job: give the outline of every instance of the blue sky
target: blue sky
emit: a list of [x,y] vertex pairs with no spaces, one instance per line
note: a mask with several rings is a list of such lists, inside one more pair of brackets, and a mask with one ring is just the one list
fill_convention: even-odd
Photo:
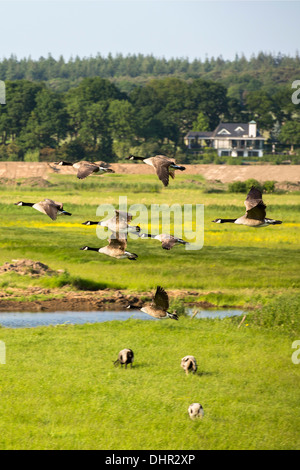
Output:
[[300,47],[300,1],[220,0],[84,0],[76,1],[70,0],[54,1],[0,0],[0,59],[15,54],[18,59],[31,56],[34,60],[51,53],[56,59],[62,54],[66,60],[77,55],[81,57],[95,56],[98,52],[105,57],[110,53],[114,56],[118,53],[125,55],[139,53],[168,59],[172,57],[190,59],[223,56],[224,59],[233,59],[236,53],[240,55],[244,53],[248,57],[261,51],[275,54],[279,52],[293,56]]

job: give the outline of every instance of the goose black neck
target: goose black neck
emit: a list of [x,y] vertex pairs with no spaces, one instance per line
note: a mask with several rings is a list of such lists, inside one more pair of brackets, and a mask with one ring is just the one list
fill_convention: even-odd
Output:
[[29,203],[23,202],[22,205],[25,206],[31,207],[35,204],[33,203]]
[[94,251],[98,251],[99,249],[98,248],[88,247],[88,250]]
[[141,160],[142,161],[146,159],[143,157],[131,155],[131,159],[132,158],[135,160]]

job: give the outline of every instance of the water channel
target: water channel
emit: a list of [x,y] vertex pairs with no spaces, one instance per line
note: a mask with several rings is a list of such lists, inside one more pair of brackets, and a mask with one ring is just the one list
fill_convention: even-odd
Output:
[[[153,321],[159,321],[142,312],[139,310],[126,310],[122,311],[69,311],[47,312],[0,312],[0,324],[2,327],[17,328],[24,328],[63,324],[74,324],[97,323],[118,320],[128,320],[129,318]],[[222,318],[230,316],[240,315],[244,314],[243,310],[232,309],[216,310],[200,310],[196,315],[196,318]],[[194,313],[192,309],[188,309],[188,315],[192,315]]]

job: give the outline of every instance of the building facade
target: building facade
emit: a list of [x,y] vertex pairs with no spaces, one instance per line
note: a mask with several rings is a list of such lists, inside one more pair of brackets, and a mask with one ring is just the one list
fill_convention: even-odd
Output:
[[184,138],[185,143],[189,149],[199,150],[204,147],[210,147],[216,149],[219,156],[229,156],[236,157],[240,156],[244,157],[253,156],[263,157],[263,147],[265,138],[260,135],[255,120],[248,123],[220,123],[213,132],[190,131]]

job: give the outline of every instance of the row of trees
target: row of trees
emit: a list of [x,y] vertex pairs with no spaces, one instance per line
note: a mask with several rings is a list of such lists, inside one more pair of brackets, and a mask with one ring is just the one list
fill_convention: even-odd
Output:
[[291,88],[274,87],[268,92],[262,90],[249,92],[243,98],[242,102],[228,95],[228,91],[224,85],[215,82],[198,79],[188,81],[173,77],[152,80],[143,86],[136,86],[129,94],[122,91],[108,79],[95,77],[84,79],[76,86],[63,93],[51,90],[45,83],[20,80],[6,82],[6,105],[0,105],[0,158],[5,159],[23,158],[26,153],[35,149],[56,149],[56,159],[58,154],[69,160],[84,158],[99,159],[111,161],[124,157],[130,151],[146,156],[158,152],[170,155],[182,154],[185,150],[183,139],[188,130],[213,130],[220,121],[245,122],[255,118],[261,130],[269,131],[272,138],[289,144],[300,145],[300,109],[291,102]]
[[71,87],[77,86],[81,79],[97,76],[115,81],[121,90],[128,92],[135,86],[156,78],[175,77],[187,80],[200,78],[204,80],[217,81],[223,84],[227,87],[230,96],[239,99],[244,92],[257,91],[264,87],[271,87],[284,84],[290,84],[300,76],[300,58],[297,52],[294,57],[279,54],[268,54],[261,52],[247,59],[244,55],[236,56],[234,60],[225,60],[220,56],[216,58],[197,59],[190,61],[186,58],[172,58],[168,60],[164,58],[156,58],[152,55],[135,54],[124,56],[120,54],[104,57],[98,54],[94,57],[81,58],[77,56],[66,61],[63,56],[56,60],[49,54],[47,58],[41,57],[37,60],[26,58],[19,60],[13,55],[0,61],[0,79],[13,81],[24,79],[32,81],[46,81],[52,89],[65,92]]

